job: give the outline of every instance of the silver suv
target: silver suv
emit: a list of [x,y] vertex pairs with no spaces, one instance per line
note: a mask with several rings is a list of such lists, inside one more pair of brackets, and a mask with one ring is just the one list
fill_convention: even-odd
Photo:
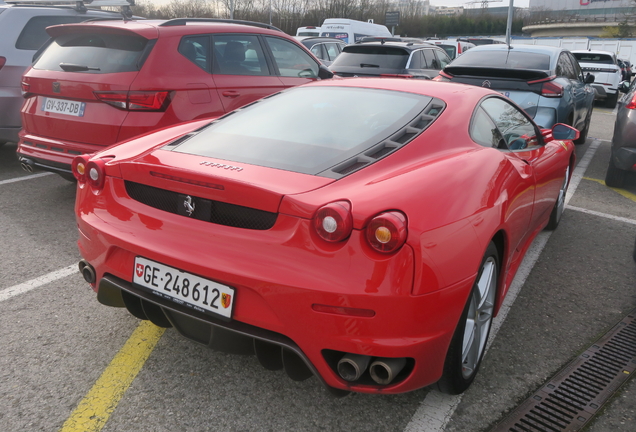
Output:
[[[44,28],[52,25],[81,22],[91,19],[112,19],[121,18],[120,13],[89,9],[85,8],[82,2],[41,0],[38,6],[27,0],[17,1],[8,1],[4,3],[0,0],[0,145],[9,142],[17,142],[21,126],[20,111],[23,101],[21,90],[21,77],[30,64],[36,52],[49,38]],[[94,0],[91,6],[95,4],[121,6],[122,1],[106,1]]]

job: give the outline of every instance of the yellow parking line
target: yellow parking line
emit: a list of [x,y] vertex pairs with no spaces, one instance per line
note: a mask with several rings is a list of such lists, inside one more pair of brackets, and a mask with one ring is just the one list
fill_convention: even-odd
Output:
[[165,330],[147,321],[142,321],[87,394],[61,428],[60,432],[98,432],[103,428],[122,397],[141,369],[158,342]]
[[595,179],[593,178],[583,177],[583,179],[593,181],[601,184],[629,199],[636,202],[636,194],[631,193],[625,190],[618,188],[608,187],[603,180]]

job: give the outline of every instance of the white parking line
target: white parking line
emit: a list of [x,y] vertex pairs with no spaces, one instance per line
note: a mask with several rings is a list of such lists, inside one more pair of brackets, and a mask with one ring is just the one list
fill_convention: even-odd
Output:
[[[414,414],[409,424],[405,427],[404,432],[442,432],[451,419],[454,412],[461,402],[462,395],[453,396],[442,394],[435,390],[431,390]],[[537,236],[528,250],[520,266],[497,316],[493,321],[491,333],[486,350],[490,347],[505,319],[510,309],[551,235],[552,231],[544,231]],[[565,204],[567,205],[576,190],[601,142],[600,140],[595,140],[590,146],[572,174],[568,191],[566,197]]]
[[28,281],[21,284],[10,287],[0,291],[0,302],[42,286],[54,281],[79,272],[77,264],[74,264],[69,266]]
[[23,176],[15,178],[0,181],[0,185],[2,185],[21,181],[28,180],[45,176],[51,175],[54,173],[48,172],[42,172],[44,173],[39,173],[31,175]]
[[566,208],[572,210],[605,218],[626,223],[636,225],[636,220],[608,214],[578,207],[568,205]]

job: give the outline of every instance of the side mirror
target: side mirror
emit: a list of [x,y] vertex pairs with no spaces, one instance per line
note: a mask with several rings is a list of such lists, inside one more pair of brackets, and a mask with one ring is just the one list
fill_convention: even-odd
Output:
[[584,83],[586,84],[590,84],[594,82],[595,80],[595,76],[590,73],[587,73],[587,74],[585,77]]
[[580,132],[576,129],[566,124],[558,123],[553,126],[552,131],[552,135],[553,139],[558,140],[577,140],[580,136]]
[[321,79],[329,79],[333,78],[334,74],[324,65],[320,63],[318,74],[318,78]]
[[621,81],[618,86],[618,90],[623,93],[629,93],[630,83],[629,81]]

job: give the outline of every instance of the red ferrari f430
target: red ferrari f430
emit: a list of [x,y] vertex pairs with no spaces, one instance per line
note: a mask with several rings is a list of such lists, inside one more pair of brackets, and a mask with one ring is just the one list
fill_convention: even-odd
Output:
[[483,356],[491,326],[528,247],[541,229],[555,229],[561,219],[568,183],[575,161],[572,142],[580,132],[562,123],[543,131],[513,102],[492,90],[459,84],[395,79],[351,79],[319,82],[283,91],[213,120],[192,121],[148,134],[89,156],[77,156],[71,169],[79,182],[76,205],[82,273],[104,305],[127,308],[133,315],[163,327],[173,327],[187,338],[223,351],[255,354],[266,369],[284,369],[295,381],[315,376],[333,392],[403,393],[436,383],[442,391],[454,394],[464,391],[474,379]]

